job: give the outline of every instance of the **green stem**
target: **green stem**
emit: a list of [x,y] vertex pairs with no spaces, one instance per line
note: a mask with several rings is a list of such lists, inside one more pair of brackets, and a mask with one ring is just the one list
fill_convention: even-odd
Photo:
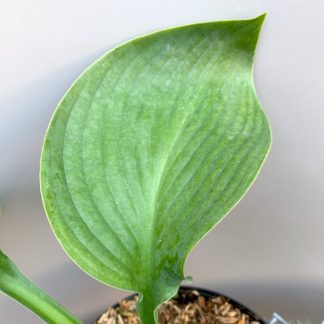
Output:
[[157,314],[155,314],[155,307],[151,299],[150,299],[146,297],[145,299],[145,296],[150,296],[146,294],[145,293],[143,298],[137,305],[137,309],[141,322],[141,324],[153,324],[158,323]]
[[48,323],[62,323],[66,324],[75,323],[83,323],[78,319],[76,318],[53,299],[50,297],[37,286],[21,273],[12,261],[0,250],[0,290],[1,290],[8,295],[28,308],[43,319]]

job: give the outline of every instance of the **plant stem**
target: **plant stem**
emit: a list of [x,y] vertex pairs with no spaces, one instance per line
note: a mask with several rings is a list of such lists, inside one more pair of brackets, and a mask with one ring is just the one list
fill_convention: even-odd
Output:
[[144,294],[144,296],[142,300],[137,304],[137,308],[139,316],[140,316],[141,324],[153,324],[158,323],[157,314],[155,319],[155,307],[151,299],[146,298],[144,297],[149,295]]
[[62,323],[66,324],[75,323],[81,323],[81,321],[73,316],[73,315],[60,305],[53,299],[44,292],[24,275],[20,272],[13,262],[0,250],[0,289],[5,293],[28,308],[43,319],[48,323]]

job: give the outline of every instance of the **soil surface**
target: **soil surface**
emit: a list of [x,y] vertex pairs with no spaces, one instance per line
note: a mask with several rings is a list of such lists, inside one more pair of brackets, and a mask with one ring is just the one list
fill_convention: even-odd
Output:
[[[172,323],[177,324],[196,324],[200,323],[207,324],[211,323],[216,324],[260,324],[261,322],[244,313],[238,308],[230,303],[228,299],[222,296],[214,297],[205,296],[201,294],[196,290],[187,290],[181,289],[174,298],[160,305],[158,312],[159,320],[160,324],[168,324]],[[115,308],[111,307],[94,323],[98,324],[141,324],[136,312],[136,307],[137,295],[133,299],[120,301]]]

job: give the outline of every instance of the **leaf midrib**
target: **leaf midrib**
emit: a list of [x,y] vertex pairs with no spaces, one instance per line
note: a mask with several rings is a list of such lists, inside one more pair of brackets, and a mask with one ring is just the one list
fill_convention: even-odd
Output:
[[[188,123],[194,116],[195,112],[199,109],[199,104],[198,107],[194,109],[194,111],[189,110],[182,120],[180,128],[176,133],[173,140],[169,150],[166,155],[164,161],[160,170],[160,174],[158,177],[157,189],[156,187],[154,199],[152,199],[153,207],[152,228],[151,232],[150,249],[149,255],[151,256],[150,261],[150,278],[154,280],[155,260],[156,239],[155,234],[155,226],[158,215],[159,197],[166,174],[169,169],[167,167],[169,161],[172,156],[172,153],[180,137]],[[187,58],[193,49],[200,45],[215,34],[215,30],[207,36],[197,44],[193,48],[186,56]],[[212,45],[211,43],[203,52],[192,66],[191,71],[193,68],[208,51]],[[204,69],[200,74],[200,77],[209,67],[210,59]],[[199,78],[196,79],[195,85],[199,83]],[[148,285],[153,288],[152,282]],[[211,74],[212,69],[209,69],[209,74]],[[179,70],[179,66],[175,71]],[[179,280],[184,278],[179,278]]]

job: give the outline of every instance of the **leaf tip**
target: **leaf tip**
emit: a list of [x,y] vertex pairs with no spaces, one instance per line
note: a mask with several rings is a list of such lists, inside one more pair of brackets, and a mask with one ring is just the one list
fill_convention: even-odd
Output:
[[253,20],[259,22],[260,25],[262,25],[265,19],[268,14],[267,10],[266,12],[265,12],[262,14],[252,19]]
[[255,24],[256,30],[257,28],[259,33],[262,27],[266,17],[268,13],[269,12],[264,12],[264,13],[249,20],[249,22],[253,23],[254,26]]
[[243,33],[245,36],[239,41],[241,46],[245,50],[249,50],[251,54],[252,52],[251,62],[253,62],[253,58],[254,54],[258,41],[262,26],[267,15],[267,12],[264,12],[264,13],[254,18],[246,20],[243,21],[244,27],[240,25],[241,37]]

